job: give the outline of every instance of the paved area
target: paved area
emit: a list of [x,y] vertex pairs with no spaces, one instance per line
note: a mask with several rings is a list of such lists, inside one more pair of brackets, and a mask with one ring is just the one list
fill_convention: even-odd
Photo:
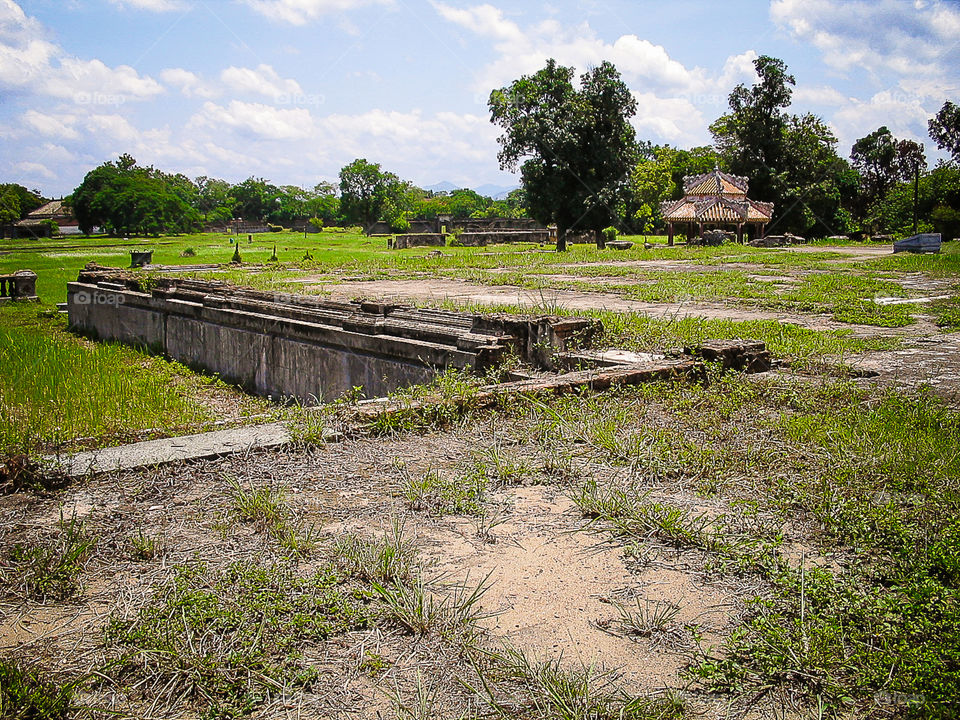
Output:
[[79,453],[59,458],[51,457],[45,458],[49,463],[72,477],[161,465],[180,461],[195,460],[282,446],[292,441],[292,435],[283,423],[266,424],[142,442]]

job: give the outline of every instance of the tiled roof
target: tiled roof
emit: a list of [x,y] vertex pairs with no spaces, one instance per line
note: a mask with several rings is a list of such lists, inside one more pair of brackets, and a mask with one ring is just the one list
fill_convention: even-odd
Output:
[[684,178],[684,195],[712,195],[745,196],[748,189],[748,181],[747,177],[735,176],[716,169],[697,176],[688,176]]
[[715,195],[711,197],[686,197],[680,200],[668,201],[661,204],[661,211],[666,221],[673,222],[717,222],[730,223],[753,222],[768,223],[773,213],[773,204],[749,200],[736,200]]

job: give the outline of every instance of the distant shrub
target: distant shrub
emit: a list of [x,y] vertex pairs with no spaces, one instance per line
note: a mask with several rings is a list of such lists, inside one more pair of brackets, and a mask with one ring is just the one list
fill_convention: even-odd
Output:
[[309,224],[315,228],[317,232],[322,232],[324,225],[323,218],[315,217],[308,220]]
[[618,232],[616,228],[612,226],[608,226],[602,230],[602,234],[605,242],[613,242],[617,240]]
[[195,257],[196,253],[195,248],[189,247],[185,249],[180,253],[180,257]]

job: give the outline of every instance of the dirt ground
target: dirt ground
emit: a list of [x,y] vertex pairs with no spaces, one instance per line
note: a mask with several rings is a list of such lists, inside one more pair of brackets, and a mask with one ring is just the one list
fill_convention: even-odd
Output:
[[[690,665],[717,649],[747,611],[746,600],[765,593],[762,579],[711,572],[700,551],[676,549],[650,538],[626,542],[590,521],[573,500],[569,475],[615,483],[632,478],[636,469],[599,460],[578,438],[562,438],[554,449],[524,444],[522,421],[496,415],[441,432],[361,439],[95,477],[54,494],[0,496],[0,548],[55,532],[62,518],[75,518],[96,541],[78,595],[62,602],[0,601],[0,656],[29,658],[69,678],[84,675],[108,660],[103,631],[113,619],[132,618],[170,578],[176,566],[200,562],[221,569],[238,560],[273,561],[281,555],[275,540],[259,525],[235,519],[236,486],[278,488],[298,526],[314,528],[319,550],[297,564],[303,574],[332,555],[336,541],[352,533],[377,538],[400,526],[435,588],[486,586],[475,646],[495,650],[514,647],[532,659],[556,661],[566,669],[608,674],[601,682],[634,695],[660,697],[673,690],[685,694],[688,718],[808,718],[788,693],[711,695],[688,674]],[[387,623],[340,634],[304,650],[320,674],[306,691],[276,693],[252,715],[259,718],[450,718],[477,711],[476,672],[463,651],[441,634],[415,635]],[[864,380],[915,389],[925,382],[947,397],[960,397],[960,333],[943,333],[924,315],[908,327],[892,329],[840,323],[825,315],[774,312],[718,303],[642,303],[609,292],[533,291],[506,285],[487,286],[453,279],[342,280],[302,277],[305,288],[339,299],[380,298],[386,300],[510,304],[537,309],[633,311],[668,319],[689,316],[736,320],[775,320],[817,330],[845,329],[865,338],[891,334],[903,340],[899,349],[836,359],[863,371]],[[519,482],[492,484],[484,502],[484,514],[434,513],[414,507],[404,495],[404,480],[434,472],[453,476],[490,454],[505,454],[530,469]],[[136,696],[110,682],[96,683],[81,699],[94,706],[138,717],[197,717],[189,707]],[[664,480],[643,490],[706,517],[732,511],[730,502],[680,481]],[[623,631],[622,608],[670,607],[670,620],[644,637]],[[899,278],[912,298],[942,294],[950,283],[911,274]],[[130,557],[131,538],[144,530],[161,541],[162,551],[149,560]],[[833,562],[811,553],[801,529],[785,527],[785,546],[813,564]],[[889,254],[889,247],[829,248],[852,261]],[[787,282],[805,271],[737,267],[759,278]],[[703,270],[689,263],[642,261],[644,266],[664,270]],[[574,460],[564,473],[554,473],[556,458],[565,453]],[[383,665],[373,673],[364,665],[371,656]],[[423,710],[424,685],[436,706]],[[821,252],[826,249],[799,246],[788,252]]]
[[[659,696],[669,690],[682,691],[698,717],[793,717],[784,698],[767,697],[754,708],[750,698],[712,696],[692,688],[683,671],[701,648],[716,648],[744,609],[744,599],[757,590],[755,582],[706,574],[700,553],[672,549],[651,541],[630,549],[590,524],[569,497],[569,486],[544,477],[540,459],[512,437],[517,430],[498,418],[471,424],[455,432],[391,439],[352,440],[327,446],[233,457],[142,472],[100,476],[51,498],[17,495],[0,498],[0,544],[53,531],[61,517],[75,517],[98,543],[85,572],[82,594],[64,603],[7,603],[0,605],[0,654],[35,658],[65,673],[81,674],[104,662],[103,632],[110,619],[133,616],[178,564],[199,561],[218,568],[242,558],[268,559],[277,549],[257,527],[232,520],[232,482],[285,488],[287,501],[298,521],[318,528],[323,548],[349,532],[371,537],[388,533],[397,519],[424,564],[424,573],[443,584],[486,585],[478,646],[519,649],[533,659],[557,659],[566,670],[610,674],[604,681],[635,695]],[[442,705],[461,710],[476,702],[458,680],[471,677],[471,667],[436,636],[419,637],[381,626],[333,637],[313,660],[324,670],[310,692],[268,703],[255,717],[380,718],[397,716],[397,700],[414,702],[423,679],[444,698]],[[493,489],[486,502],[497,514],[490,527],[482,528],[477,517],[416,512],[400,495],[403,477],[431,471],[453,474],[492,449],[528,461],[535,472],[524,483]],[[669,625],[649,637],[631,637],[618,628],[619,608],[647,603],[667,605],[677,610]],[[147,707],[106,685],[84,697],[92,705],[150,717],[191,717],[190,713]],[[142,528],[163,541],[163,554],[149,561],[130,559],[129,538]],[[651,491],[710,514],[724,506],[678,487],[658,487]],[[370,652],[383,659],[387,669],[373,677],[359,669]],[[620,471],[587,462],[577,470],[614,476]],[[301,572],[309,571],[313,559],[301,562]],[[428,717],[457,717],[455,712]]]

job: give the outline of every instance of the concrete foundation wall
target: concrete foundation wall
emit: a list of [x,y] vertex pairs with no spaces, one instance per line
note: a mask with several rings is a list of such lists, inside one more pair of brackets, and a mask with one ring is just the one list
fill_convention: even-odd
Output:
[[398,388],[429,382],[438,372],[450,367],[486,369],[510,349],[538,364],[549,364],[546,343],[561,351],[581,329],[587,338],[593,333],[596,321],[542,318],[497,318],[370,303],[335,303],[307,297],[278,295],[230,287],[220,283],[165,279],[150,293],[141,291],[136,276],[84,271],[76,283],[69,283],[67,305],[71,329],[102,339],[143,346],[195,368],[215,373],[227,381],[264,396],[297,398],[304,402],[329,401],[360,385],[367,397],[382,396]]

